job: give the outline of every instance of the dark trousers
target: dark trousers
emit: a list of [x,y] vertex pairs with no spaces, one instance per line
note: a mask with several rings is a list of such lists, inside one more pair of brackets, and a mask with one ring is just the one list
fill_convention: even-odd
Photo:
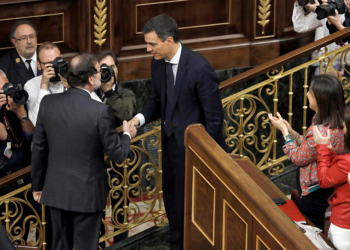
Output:
[[185,147],[179,148],[177,145],[174,134],[169,137],[165,136],[163,150],[164,148],[163,163],[163,176],[162,180],[163,184],[164,203],[170,227],[169,239],[168,241],[171,247],[171,250],[182,250],[183,248],[184,213],[184,202],[185,168]]
[[50,207],[51,216],[52,220],[52,227],[53,235],[52,250],[73,250],[73,245],[75,250],[97,250],[98,248],[100,226],[102,217],[102,211],[94,213],[85,213],[61,210],[56,208]]
[[[321,188],[317,190],[310,193],[306,196],[301,196],[299,206],[299,210],[317,227],[324,231],[325,215],[326,210],[329,206],[328,199],[333,193],[333,189],[321,189]],[[301,193],[300,180],[299,176],[300,172],[298,168],[297,177],[297,188],[300,195]]]

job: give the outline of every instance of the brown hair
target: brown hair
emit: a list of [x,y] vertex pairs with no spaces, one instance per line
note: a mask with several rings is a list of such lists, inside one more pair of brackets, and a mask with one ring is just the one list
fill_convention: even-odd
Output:
[[115,54],[112,50],[105,50],[101,52],[96,55],[98,62],[99,62],[105,58],[105,57],[110,56],[111,56],[114,61],[116,66],[118,66],[119,62]]
[[337,78],[333,76],[329,75],[321,75],[317,76],[314,76],[310,87],[316,99],[317,106],[316,123],[323,124],[332,128],[343,128],[344,114],[345,108],[346,108],[344,96],[344,92],[341,84]]

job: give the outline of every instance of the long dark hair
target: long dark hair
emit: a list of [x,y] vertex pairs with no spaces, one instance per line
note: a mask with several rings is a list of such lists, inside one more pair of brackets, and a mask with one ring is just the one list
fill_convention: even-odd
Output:
[[317,106],[316,123],[323,124],[332,128],[343,128],[344,115],[346,104],[345,106],[344,92],[341,84],[337,78],[333,76],[329,75],[321,75],[317,76],[314,76],[310,87],[313,93],[316,100]]
[[350,153],[350,108],[346,108],[345,112],[344,113],[344,117],[345,127],[347,131],[346,130],[346,134],[344,134],[344,150],[336,153],[339,154],[346,154]]

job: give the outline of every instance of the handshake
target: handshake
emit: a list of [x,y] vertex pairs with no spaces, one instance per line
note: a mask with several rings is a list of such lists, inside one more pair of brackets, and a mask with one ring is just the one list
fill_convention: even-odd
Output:
[[138,118],[136,117],[134,117],[134,118],[127,122],[125,119],[123,122],[123,132],[126,132],[130,134],[131,138],[134,138],[136,135],[137,130],[137,126],[139,126],[140,122]]

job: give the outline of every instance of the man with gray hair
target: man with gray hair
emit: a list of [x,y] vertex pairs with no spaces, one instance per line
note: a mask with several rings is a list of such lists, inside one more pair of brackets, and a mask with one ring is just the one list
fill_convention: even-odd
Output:
[[15,49],[10,50],[10,52],[3,56],[0,60],[0,68],[4,71],[7,76],[9,81],[14,84],[18,84],[19,83],[23,85],[29,80],[36,76],[40,76],[42,72],[37,68],[37,55],[36,51],[37,47],[37,31],[33,24],[26,20],[21,20],[16,22],[12,29],[10,36],[11,41],[15,47]]
[[52,250],[68,250],[72,249],[79,250],[96,250],[98,247],[100,227],[103,211],[106,205],[108,187],[107,173],[104,161],[104,154],[117,163],[121,163],[127,158],[129,150],[131,137],[135,137],[136,131],[131,132],[126,121],[123,122],[123,129],[124,133],[120,138],[116,129],[116,122],[110,107],[91,98],[91,92],[100,87],[101,83],[101,74],[100,67],[95,56],[89,53],[84,53],[74,57],[68,69],[68,82],[71,86],[66,92],[45,96],[41,102],[33,142],[32,165],[32,175],[33,195],[35,200],[50,207],[53,233]]

